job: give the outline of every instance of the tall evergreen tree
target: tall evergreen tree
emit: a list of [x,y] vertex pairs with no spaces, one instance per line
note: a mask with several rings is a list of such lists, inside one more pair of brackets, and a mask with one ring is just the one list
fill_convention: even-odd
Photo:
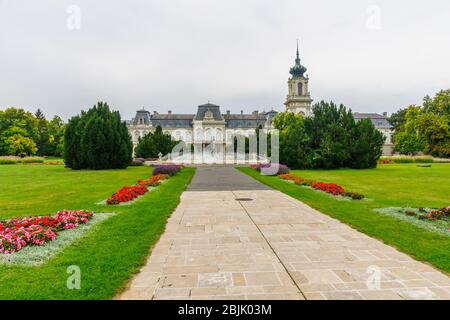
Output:
[[82,111],[80,116],[76,116],[69,120],[64,135],[64,157],[66,166],[75,169],[96,169],[126,168],[131,163],[132,149],[132,142],[125,123],[121,119],[120,114],[116,111],[110,111],[109,106],[105,102],[100,102],[86,112]]
[[49,141],[50,139],[48,131],[48,123],[43,112],[38,108],[34,115],[37,120],[37,139],[36,143],[38,148],[38,152],[37,150],[38,155],[47,155],[49,150],[48,149]]
[[342,104],[339,107],[332,102],[329,103],[322,101],[313,107],[313,116],[305,119],[305,127],[310,139],[310,148],[312,149],[310,162],[313,167],[330,169],[343,167],[350,157],[350,151],[351,137],[355,122],[351,110],[347,110]]
[[347,167],[359,169],[364,168],[375,168],[378,160],[382,154],[382,147],[386,139],[382,133],[377,130],[370,119],[361,119],[356,125],[353,131],[352,138],[352,142],[350,146],[350,157],[346,164]]

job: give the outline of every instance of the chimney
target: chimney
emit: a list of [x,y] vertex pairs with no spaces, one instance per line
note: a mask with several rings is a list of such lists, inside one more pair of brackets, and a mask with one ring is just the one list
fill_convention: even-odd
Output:
[[240,111],[241,117],[243,114],[243,110]]
[[252,112],[253,116],[256,116],[254,117],[258,116],[258,112],[259,114],[258,110],[256,110]]
[[170,110],[168,110],[168,114],[171,115],[172,115],[172,111]]
[[226,111],[227,115],[230,115],[230,110],[228,110]]

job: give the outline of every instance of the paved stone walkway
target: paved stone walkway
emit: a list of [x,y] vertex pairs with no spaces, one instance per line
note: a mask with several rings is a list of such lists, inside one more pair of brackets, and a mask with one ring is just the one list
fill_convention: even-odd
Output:
[[337,221],[284,194],[266,187],[231,167],[199,167],[188,191],[184,192],[180,204],[169,220],[165,232],[153,250],[146,264],[130,284],[129,289],[118,298],[125,299],[450,299],[450,278],[427,265],[416,261],[408,256]]

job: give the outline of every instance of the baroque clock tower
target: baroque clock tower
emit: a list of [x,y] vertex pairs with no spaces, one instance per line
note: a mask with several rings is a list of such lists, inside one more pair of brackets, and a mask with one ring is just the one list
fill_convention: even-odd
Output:
[[297,42],[297,50],[296,54],[295,65],[289,71],[292,77],[288,81],[288,93],[287,98],[285,103],[286,111],[288,111],[296,113],[300,113],[306,116],[311,116],[311,104],[313,100],[311,99],[308,84],[309,79],[307,75],[303,76],[307,69],[301,65],[299,56],[298,41]]

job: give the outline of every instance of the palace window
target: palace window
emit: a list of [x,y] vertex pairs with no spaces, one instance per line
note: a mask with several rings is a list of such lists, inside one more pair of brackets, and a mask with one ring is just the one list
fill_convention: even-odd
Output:
[[298,84],[298,95],[303,95],[303,85],[300,81]]

